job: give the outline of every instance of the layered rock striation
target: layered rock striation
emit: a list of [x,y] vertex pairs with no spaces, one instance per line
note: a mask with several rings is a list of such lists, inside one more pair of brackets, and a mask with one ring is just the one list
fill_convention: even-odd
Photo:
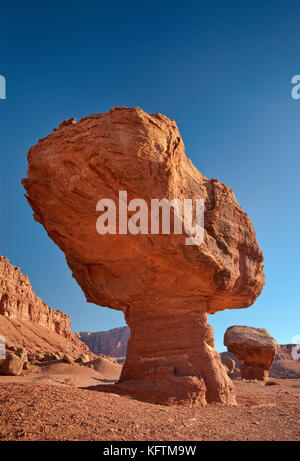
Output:
[[40,297],[36,296],[31,286],[29,278],[21,272],[19,268],[9,263],[9,260],[5,256],[0,256],[0,334],[6,339],[6,345],[10,345],[18,347],[26,346],[28,351],[34,351],[53,352],[58,349],[65,350],[69,349],[75,353],[82,351],[88,351],[88,347],[78,339],[71,329],[70,317],[63,312],[50,308]]
[[11,319],[18,319],[27,321],[38,324],[49,329],[62,336],[69,338],[72,336],[71,329],[70,317],[63,312],[51,308],[38,297],[33,291],[29,279],[25,274],[21,273],[19,268],[10,264],[6,257],[0,256],[0,314]]

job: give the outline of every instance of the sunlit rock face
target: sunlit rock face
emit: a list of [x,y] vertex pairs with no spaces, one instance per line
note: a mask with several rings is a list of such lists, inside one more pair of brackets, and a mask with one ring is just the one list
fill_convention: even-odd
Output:
[[[44,226],[49,236],[62,250],[75,278],[86,295],[87,301],[123,311],[131,331],[126,360],[119,386],[155,401],[188,401],[204,404],[208,402],[235,403],[232,385],[213,345],[213,333],[207,322],[207,314],[228,308],[244,308],[250,306],[261,292],[264,284],[263,255],[258,246],[251,221],[238,204],[231,189],[215,179],[209,180],[197,170],[185,155],[184,146],[175,122],[160,114],[149,115],[138,108],[114,108],[107,113],[92,115],[76,123],[74,119],[65,122],[56,130],[30,149],[28,156],[28,178],[23,180],[28,201],[34,212],[34,218]],[[145,200],[150,209],[151,199],[204,199],[204,241],[197,245],[187,245],[185,234],[138,234],[114,234],[98,235],[95,222],[101,213],[95,209],[99,199],[110,198],[118,205],[119,191],[127,191],[127,201],[138,198]],[[117,228],[123,227],[117,215]]]
[[29,278],[21,272],[19,268],[9,263],[9,261],[5,256],[0,256],[0,314],[10,319],[15,319],[24,320],[31,323],[37,324],[51,330],[56,333],[69,339],[74,337],[71,332],[71,325],[69,316],[63,312],[52,309],[37,296],[33,291]]

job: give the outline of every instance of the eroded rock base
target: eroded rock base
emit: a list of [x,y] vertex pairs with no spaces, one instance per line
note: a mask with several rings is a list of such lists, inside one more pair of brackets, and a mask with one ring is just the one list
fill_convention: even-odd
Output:
[[179,404],[184,405],[198,405],[203,406],[207,403],[205,395],[206,393],[206,387],[203,380],[194,376],[174,376],[171,372],[168,374],[164,372],[166,370],[158,370],[155,376],[149,376],[146,380],[118,382],[117,387],[126,392],[147,401],[160,404],[167,405]]
[[207,403],[236,404],[235,395],[232,383],[214,347],[213,332],[211,326],[207,324],[206,302],[204,302],[195,308],[191,308],[188,312],[185,305],[183,310],[178,306],[172,306],[172,314],[168,315],[167,309],[160,309],[160,317],[154,305],[149,309],[137,306],[130,307],[125,314],[131,333],[127,348],[127,358],[118,385],[124,390],[156,403],[171,404],[175,403],[204,405]]

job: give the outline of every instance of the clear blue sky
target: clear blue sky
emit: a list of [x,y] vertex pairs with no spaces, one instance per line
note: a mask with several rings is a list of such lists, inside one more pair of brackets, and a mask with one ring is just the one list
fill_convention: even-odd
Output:
[[186,147],[186,152],[198,169],[209,178],[217,178],[233,188],[239,202],[252,219],[265,257],[266,287],[257,302],[249,309],[220,312],[209,318],[214,328],[217,348],[222,351],[223,335],[227,327],[236,323],[267,328],[279,343],[289,343],[294,335],[300,334],[299,245],[300,102],[291,98],[291,77],[300,73],[300,1],[277,0],[175,1],[28,0],[24,1],[2,0],[0,73],[7,78],[7,100],[1,102],[1,252],[30,277],[35,292],[53,308],[60,308],[71,316],[73,330],[103,330],[124,325],[123,315],[116,311],[87,304],[80,289],[72,278],[62,253],[47,236],[43,228],[33,220],[32,213],[23,196],[24,191],[20,182],[26,175],[28,149],[65,119],[103,112],[114,106],[138,106],[150,113],[159,112],[176,120]]

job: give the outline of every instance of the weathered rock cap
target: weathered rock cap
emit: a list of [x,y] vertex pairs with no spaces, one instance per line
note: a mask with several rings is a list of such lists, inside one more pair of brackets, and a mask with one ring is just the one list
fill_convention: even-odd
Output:
[[[264,287],[263,255],[258,245],[251,220],[238,203],[232,190],[216,179],[208,179],[197,170],[185,154],[184,145],[175,122],[160,114],[148,114],[139,108],[112,108],[109,112],[89,116],[77,122],[73,119],[63,122],[58,130],[38,142],[28,153],[28,177],[22,181],[27,193],[27,199],[34,212],[34,218],[44,226],[49,236],[65,253],[67,262],[89,302],[121,310],[138,303],[145,308],[151,300],[151,308],[160,310],[162,304],[169,303],[171,293],[176,305],[170,311],[179,307],[189,310],[191,305],[198,305],[200,301],[206,301],[208,312],[213,313],[223,309],[246,308],[254,302]],[[100,213],[95,210],[98,200],[104,198],[118,200],[119,191],[128,191],[128,201],[137,198],[145,200],[149,206],[151,199],[203,199],[205,208],[205,236],[201,246],[186,246],[184,234],[156,235],[98,235],[96,231],[96,220]]]
[[224,345],[227,346],[229,352],[231,352],[239,359],[248,364],[255,365],[262,365],[266,370],[270,370],[274,359],[277,348],[277,343],[273,337],[269,333],[266,329],[250,327],[251,326],[232,326],[227,329],[224,336]]

